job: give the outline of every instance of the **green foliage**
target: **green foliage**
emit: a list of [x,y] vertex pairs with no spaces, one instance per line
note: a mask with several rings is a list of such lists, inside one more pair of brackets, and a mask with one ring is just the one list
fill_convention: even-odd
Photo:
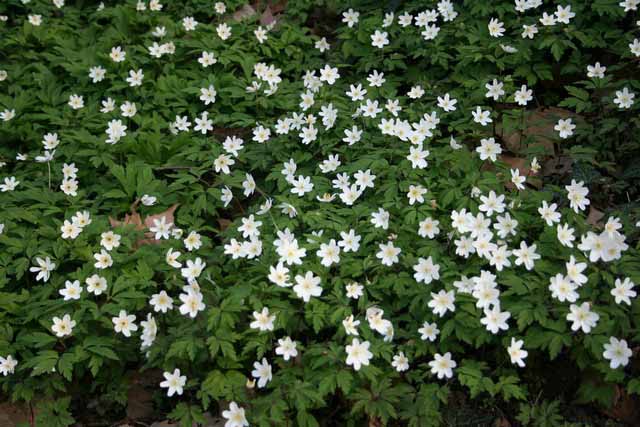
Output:
[[559,413],[560,407],[560,402],[556,400],[552,401],[545,401],[535,404],[526,404],[524,403],[520,405],[520,412],[516,418],[523,426],[540,427],[560,427],[565,426],[564,419]]
[[[427,41],[418,25],[399,25],[399,15],[439,9],[438,2],[290,1],[260,44],[254,31],[267,28],[274,11],[263,4],[252,16],[242,1],[226,1],[227,12],[215,13],[211,0],[166,1],[161,11],[136,11],[136,1],[107,2],[101,11],[91,2],[71,2],[60,9],[48,1],[0,3],[0,68],[7,76],[0,84],[0,112],[15,110],[15,117],[0,124],[0,211],[0,322],[1,392],[14,400],[32,402],[38,409],[37,426],[56,427],[74,424],[75,411],[97,397],[123,411],[132,371],[140,371],[156,388],[156,406],[183,427],[205,422],[206,413],[220,414],[236,402],[253,426],[400,425],[426,427],[443,425],[454,392],[520,410],[517,420],[525,426],[563,426],[558,400],[523,404],[555,384],[560,366],[573,386],[556,392],[571,401],[610,405],[617,385],[640,395],[637,367],[631,364],[613,369],[603,353],[611,337],[624,338],[632,349],[640,342],[638,299],[622,304],[611,293],[619,279],[640,282],[639,232],[638,100],[628,110],[615,105],[619,90],[640,91],[636,56],[628,46],[638,37],[637,16],[609,0],[569,2],[576,15],[569,24],[541,25],[539,15],[556,10],[550,2],[523,13],[515,12],[513,0],[455,2],[456,19],[437,18],[438,36]],[[577,288],[576,305],[587,301],[599,320],[589,333],[571,328],[569,301],[552,297],[550,279],[565,274],[570,257],[585,265],[586,282]],[[509,266],[496,267],[495,256],[460,255],[461,241],[472,233],[455,226],[452,211],[489,220],[492,242],[508,251]],[[489,316],[466,286],[483,272],[494,274],[500,310],[509,312],[508,327],[492,333],[480,320]],[[614,216],[621,220],[615,256],[593,260],[578,244]],[[282,259],[274,242],[287,240],[287,229],[307,255],[287,264],[286,287],[269,277]],[[590,206],[606,213],[602,221],[572,209],[565,185],[581,180],[589,190]],[[480,207],[490,191],[505,196],[503,211],[519,223],[513,232],[497,237],[497,214]],[[553,203],[576,237],[571,247],[559,243],[555,224],[548,226],[538,212],[543,202]],[[358,322],[358,341],[368,343],[371,357],[359,368],[347,361],[353,338],[343,324],[351,316]],[[358,251],[339,250],[339,262],[327,263],[319,253],[352,229],[361,239]],[[345,203],[345,186],[332,182],[342,173],[352,185],[365,170],[376,176],[371,186],[359,188],[353,204]],[[320,281],[321,294],[304,301],[296,290],[307,271]],[[299,196],[282,168],[296,164],[294,179],[308,177],[314,188]],[[531,269],[515,262],[522,241],[542,256]],[[456,363],[451,376],[440,375],[429,363],[449,352]],[[492,137],[503,151],[496,159],[480,159],[476,148]],[[455,294],[455,308],[439,315],[433,305],[439,291]],[[440,269],[428,282],[417,278],[415,266],[428,258]],[[560,118],[568,117],[577,125],[572,135],[561,139],[553,128]],[[265,358],[273,376],[262,387],[251,371]],[[522,340],[526,366],[520,368],[508,353],[513,340]],[[381,264],[381,243],[402,249],[397,262]],[[131,337],[115,331],[122,313],[136,316]],[[178,369],[185,382],[174,393],[159,384]],[[79,223],[82,211],[91,215],[75,237],[62,237],[66,226]],[[151,300],[164,290],[173,300],[173,307],[162,312]],[[491,37],[487,25],[492,17],[505,23],[505,37]],[[252,325],[265,307],[275,319],[264,331]],[[119,119],[127,134],[107,144],[107,131]],[[285,357],[277,350],[286,336],[295,341],[297,354]],[[528,105],[519,105],[513,95],[525,84],[533,93]],[[527,178],[526,190],[517,191],[510,179],[516,168]],[[389,213],[389,225],[376,228],[371,218],[380,208]],[[608,68],[603,78],[587,77],[587,67],[599,62]],[[426,167],[416,167],[408,156],[411,150],[426,151]],[[477,106],[489,112],[492,122],[485,127],[472,118]],[[352,8],[360,12],[358,25],[342,24],[342,13]],[[61,292],[77,280],[83,290],[77,299],[63,297]],[[485,87],[496,78],[506,93],[493,100]],[[44,160],[43,138],[51,132],[60,138]],[[33,269],[48,260],[56,265],[44,281]],[[389,43],[380,49],[371,44],[375,31],[387,32]],[[59,335],[53,327],[68,315],[73,332]],[[418,232],[428,218],[439,221],[433,236]],[[440,329],[435,340],[422,338],[425,321]],[[414,185],[426,188],[423,201],[407,202]],[[153,231],[162,216],[173,225],[173,234]],[[361,105],[376,100],[382,111],[369,118]],[[126,79],[139,68],[145,74],[140,86],[130,86]],[[367,92],[360,101],[344,95],[360,83]],[[118,45],[127,53],[124,62],[114,62],[108,53]],[[446,94],[457,101],[455,110],[445,111],[438,99]],[[105,78],[94,83],[88,72],[96,65],[105,68]],[[213,52],[217,61],[205,68],[198,60],[204,52]],[[121,114],[124,102],[135,102],[137,113],[130,118]],[[539,31],[532,40],[522,36],[523,25],[535,25]],[[197,294],[204,307],[191,313],[187,299]],[[370,85],[367,79],[374,71],[384,73],[385,83]],[[260,220],[259,233],[243,232],[243,223]],[[85,107],[74,109],[69,104],[71,95],[82,95]],[[216,100],[206,103],[201,90],[214,86]],[[172,43],[159,57],[151,55],[154,44]],[[104,292],[91,291],[98,275],[107,282]],[[207,117],[213,129],[202,133],[194,127]],[[359,141],[345,139],[355,126],[364,133]],[[228,23],[232,36],[222,39],[218,25]],[[314,103],[304,108],[300,95],[312,92]],[[184,17],[199,21],[194,31],[185,30]],[[324,36],[331,48],[323,52],[315,46]],[[120,237],[119,245],[108,246],[109,231]],[[108,253],[112,265],[100,268],[102,252]],[[340,77],[329,83],[327,67],[336,69]],[[28,15],[42,15],[42,25],[30,24]],[[114,100],[114,110],[102,112],[107,98]],[[388,12],[395,12],[393,24],[382,26]],[[262,126],[271,132],[264,141],[257,137]],[[319,131],[304,143],[299,133]],[[10,176],[20,182],[14,190],[7,187]],[[332,168],[328,156],[338,156],[340,164]],[[77,191],[61,188],[77,179]],[[199,258],[203,271],[189,270]],[[168,254],[182,252],[173,263]],[[408,370],[397,362],[407,357]],[[164,37],[152,35],[164,26]],[[233,18],[238,10],[250,16]]]

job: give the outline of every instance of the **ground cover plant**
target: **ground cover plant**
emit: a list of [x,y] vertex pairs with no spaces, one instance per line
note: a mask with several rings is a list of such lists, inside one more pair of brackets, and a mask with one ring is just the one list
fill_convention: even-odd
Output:
[[[601,426],[605,416],[632,420],[634,395],[640,393],[638,355],[640,307],[635,292],[640,277],[639,232],[638,67],[640,32],[637,0],[567,0],[334,2],[322,1],[257,2],[8,0],[0,6],[0,397],[29,405],[31,426],[68,426],[97,414],[109,424],[134,417],[125,410],[130,393],[142,382],[154,392],[145,421],[168,418],[185,427],[204,422],[206,413],[221,417],[225,426],[458,425],[462,406],[472,406],[490,425],[568,425],[559,410],[587,404]],[[563,415],[575,421],[576,409]]]

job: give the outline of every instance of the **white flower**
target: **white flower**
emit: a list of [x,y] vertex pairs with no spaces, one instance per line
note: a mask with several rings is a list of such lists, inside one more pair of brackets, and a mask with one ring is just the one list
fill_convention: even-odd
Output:
[[536,34],[538,33],[538,29],[536,25],[534,24],[532,25],[523,25],[523,31],[521,35],[523,39],[526,38],[533,39]]
[[354,10],[350,8],[350,9],[342,14],[343,17],[342,22],[347,23],[350,29],[351,28],[356,24],[358,23],[359,19],[359,12],[355,11]]
[[362,366],[368,366],[373,355],[369,350],[370,345],[369,341],[364,341],[361,343],[357,338],[353,338],[351,344],[352,345],[346,345],[345,349],[347,354],[346,365],[353,365],[354,370],[359,371]]
[[126,52],[122,50],[121,46],[116,46],[111,49],[110,56],[113,61],[117,63],[118,62],[122,62],[125,60],[126,56]]
[[357,328],[359,326],[360,322],[359,320],[354,320],[354,316],[350,315],[342,321],[343,326],[347,335],[353,335],[358,336],[359,334]]
[[138,326],[134,323],[137,316],[128,314],[125,310],[120,310],[118,317],[113,317],[112,321],[114,325],[114,329],[116,333],[122,333],[126,337],[130,337],[132,332],[138,331]]
[[187,237],[183,240],[183,242],[185,246],[188,251],[198,250],[201,247],[202,243],[200,234],[194,231],[191,231]]
[[610,337],[609,343],[604,343],[604,348],[603,357],[610,361],[610,369],[616,369],[620,366],[625,366],[627,365],[632,354],[632,352],[625,339],[618,339],[614,337]]
[[96,261],[94,265],[95,268],[101,269],[105,269],[111,267],[113,264],[113,260],[110,254],[103,249],[102,249],[100,253],[97,253],[93,255],[93,256]]
[[585,187],[583,182],[577,182],[574,180],[572,180],[570,185],[564,186],[568,193],[568,198],[570,202],[570,207],[577,213],[586,209],[590,202],[586,197],[590,191]]
[[69,98],[68,104],[72,109],[76,110],[80,109],[84,107],[84,101],[83,97],[75,94],[71,94]]
[[580,297],[576,290],[578,286],[567,277],[563,276],[560,272],[553,277],[550,278],[550,282],[549,289],[552,293],[552,297],[557,299],[561,302],[567,301],[573,303]]
[[573,135],[573,132],[576,127],[576,125],[572,123],[572,118],[565,119],[567,120],[560,119],[554,127],[554,130],[558,131],[560,138],[565,139]]
[[606,67],[600,65],[600,62],[597,62],[593,65],[588,65],[587,68],[587,72],[588,70],[587,76],[591,78],[600,78],[600,79],[604,78],[605,73],[606,71]]
[[434,264],[431,255],[427,259],[419,258],[417,264],[413,266],[414,272],[415,270],[414,276],[415,280],[419,283],[421,282],[427,284],[431,283],[434,280],[438,280],[440,277],[439,271],[441,267],[437,264]]
[[612,296],[614,296],[616,304],[626,303],[627,305],[631,305],[631,298],[635,298],[637,294],[633,289],[635,285],[629,278],[625,278],[622,282],[618,277],[615,281],[615,286],[610,292]]
[[[384,73],[380,73],[376,70],[373,70],[372,72],[367,78],[368,81],[370,86],[375,87],[380,87],[384,84],[386,80],[384,78]],[[640,42],[639,45],[640,47]]]
[[232,401],[229,405],[229,409],[222,412],[222,416],[228,420],[223,427],[248,427],[249,424],[245,416],[245,412],[243,408],[238,406],[236,402]]
[[106,291],[107,287],[107,282],[105,278],[94,274],[86,279],[85,282],[87,285],[87,292],[93,293],[97,296],[101,294]]
[[531,270],[534,268],[534,264],[536,260],[542,257],[536,252],[537,245],[533,244],[529,247],[525,241],[520,241],[520,248],[513,250],[513,255],[516,256],[515,264],[519,266],[520,265],[524,265],[527,270]]
[[447,311],[455,312],[455,307],[454,303],[455,299],[455,293],[453,290],[449,291],[444,290],[440,290],[437,294],[432,292],[431,293],[431,299],[428,304],[434,314],[436,314],[441,317],[445,315]]
[[551,15],[546,12],[543,12],[543,16],[538,20],[545,26],[552,26],[556,24],[556,19],[554,15],[552,13]]
[[502,149],[499,143],[496,143],[494,137],[485,139],[481,139],[481,145],[476,148],[476,152],[480,155],[480,159],[484,161],[485,160],[489,159],[494,163],[497,159],[497,155],[502,154]]
[[504,83],[500,82],[496,79],[493,79],[493,82],[485,84],[487,91],[485,95],[488,99],[490,97],[497,101],[501,96],[505,95],[505,91],[503,89]]
[[629,91],[628,87],[624,87],[622,91],[616,91],[616,96],[613,101],[620,109],[627,109],[631,107],[634,103],[635,93]]
[[516,364],[520,367],[524,367],[525,365],[524,359],[528,356],[528,352],[522,349],[523,345],[523,340],[517,340],[512,337],[510,346],[507,349],[512,364]]
[[108,127],[105,132],[109,137],[105,142],[109,144],[114,144],[118,142],[122,138],[126,135],[127,126],[123,124],[120,119],[115,119],[108,122]]
[[567,320],[573,322],[570,328],[574,331],[582,329],[585,333],[589,333],[596,325],[599,319],[599,315],[590,309],[590,305],[587,301],[581,304],[582,305],[571,304],[570,311],[566,316]]
[[59,141],[57,133],[47,133],[43,138],[42,142],[46,150],[52,150],[56,148],[59,144]]
[[226,5],[222,2],[219,1],[214,4],[214,8],[217,14],[224,14],[226,10]]
[[556,21],[561,23],[568,24],[573,17],[575,17],[575,12],[574,14],[571,10],[571,5],[568,5],[564,7],[558,4],[557,9],[554,13],[556,17]]
[[363,291],[364,287],[358,283],[356,282],[350,282],[345,286],[346,290],[346,294],[348,298],[356,299],[356,300],[361,296],[363,295]]
[[283,339],[278,339],[278,345],[275,351],[277,355],[281,355],[285,361],[289,361],[291,358],[295,358],[297,356],[298,352],[296,348],[296,342],[291,340],[288,336]]
[[262,358],[262,362],[254,362],[254,369],[251,374],[254,378],[258,379],[258,384],[257,384],[259,388],[264,388],[268,382],[272,380],[272,369],[271,365],[267,362],[266,358]]
[[129,84],[130,87],[134,87],[141,86],[144,76],[142,69],[138,69],[137,71],[135,70],[130,70],[129,73],[129,77],[125,79]]
[[65,314],[61,320],[59,317],[53,317],[53,324],[51,328],[57,337],[62,337],[67,336],[72,334],[73,329],[76,325],[76,322],[72,320],[69,314]]
[[431,373],[436,374],[438,379],[447,378],[452,378],[453,374],[453,370],[458,364],[452,359],[451,354],[452,353],[448,352],[443,355],[436,353],[434,356],[434,360],[429,362],[429,366],[431,367]]
[[447,92],[443,97],[437,96],[438,106],[447,112],[455,111],[456,109],[455,105],[457,104],[457,100],[449,97],[451,96]]
[[198,22],[192,17],[184,17],[182,21],[183,27],[187,32],[195,30],[195,29],[198,24]]
[[347,232],[340,232],[340,237],[341,235],[342,240],[338,241],[338,246],[341,247],[344,252],[357,252],[360,246],[360,242],[362,238],[360,235],[355,234],[355,230],[351,229]]
[[498,20],[494,18],[493,17],[488,25],[488,28],[489,32],[492,37],[502,37],[504,34],[505,29],[504,28],[504,23],[503,23]]
[[163,375],[165,380],[160,383],[160,388],[168,388],[167,392],[167,396],[170,397],[177,393],[179,395],[183,395],[183,388],[186,384],[187,378],[186,376],[181,376],[181,370],[176,368],[173,373],[169,372],[164,372]]
[[136,104],[128,101],[127,101],[120,106],[121,113],[123,117],[134,117],[137,113],[137,109]]
[[170,247],[165,256],[165,260],[167,264],[174,268],[181,268],[182,264],[176,260],[180,257],[181,253],[177,251],[172,251],[174,250]]
[[330,267],[332,264],[340,262],[340,248],[336,242],[335,239],[331,239],[329,243],[327,244],[324,243],[320,245],[320,249],[316,252],[317,256],[321,258],[321,264],[326,267]]
[[64,301],[75,300],[79,300],[82,292],[82,288],[78,279],[72,282],[67,280],[65,283],[65,288],[59,290],[59,294],[64,297]]
[[258,329],[261,331],[274,331],[274,322],[277,316],[273,315],[270,315],[269,309],[267,307],[263,307],[261,312],[253,312],[254,321],[249,324],[252,329]]
[[114,110],[116,106],[115,102],[116,101],[111,98],[107,98],[107,99],[101,101],[102,109],[101,107],[100,112],[104,113],[108,113]]
[[378,212],[373,212],[371,215],[371,223],[377,228],[381,228],[385,230],[388,228],[389,222],[389,218],[390,216],[388,212],[379,207]]
[[422,326],[422,327],[418,329],[418,332],[421,333],[421,340],[428,340],[433,343],[437,338],[437,337],[440,332],[438,328],[436,323],[430,323],[425,321]]
[[223,40],[227,40],[231,35],[231,27],[225,23],[222,23],[216,27],[216,31],[219,37]]
[[101,233],[101,239],[100,243],[108,252],[120,246],[121,235],[116,234],[112,231],[111,231]]
[[295,278],[296,284],[293,288],[293,290],[299,298],[301,298],[305,303],[309,302],[312,296],[319,297],[322,293],[322,287],[320,286],[321,278],[317,276],[314,276],[313,272],[307,270],[305,276],[300,275],[296,275]]
[[528,105],[526,104],[533,99],[532,93],[533,93],[531,89],[528,89],[526,85],[522,85],[520,90],[516,91],[514,94],[514,98],[518,105],[524,106]]
[[324,69],[320,69],[320,81],[326,82],[329,85],[333,85],[335,82],[340,76],[337,68],[333,68],[327,64],[326,63]]
[[420,185],[410,185],[407,195],[410,205],[414,205],[416,202],[423,203],[424,199],[423,195],[427,193],[427,189]]
[[8,355],[5,357],[0,356],[0,373],[4,374],[3,375],[3,376],[7,376],[11,374],[14,374],[15,370],[16,365],[17,366],[18,362],[14,359],[13,359],[12,355]]
[[428,217],[419,223],[418,234],[422,237],[426,237],[432,239],[437,235],[438,235],[440,231],[439,226],[440,222],[438,220],[434,220],[430,217]]
[[28,19],[29,23],[35,26],[40,26],[42,23],[42,15],[37,14],[35,15],[28,15]]
[[544,219],[548,226],[552,226],[555,223],[559,223],[562,215],[558,212],[556,212],[557,204],[553,203],[549,206],[547,201],[543,201],[541,206],[538,211],[543,220]]
[[267,278],[273,283],[281,287],[289,287],[293,285],[289,281],[289,270],[282,262],[278,262],[278,264],[274,267],[270,265],[270,273]]
[[377,30],[370,36],[372,41],[372,46],[382,49],[385,45],[389,44],[388,36],[388,32],[381,32]]
[[404,352],[400,351],[398,354],[393,356],[392,366],[399,372],[402,372],[408,370],[409,368],[408,358],[405,356]]
[[217,93],[214,86],[212,85],[211,85],[207,88],[201,88],[200,91],[201,94],[199,99],[204,102],[205,106],[210,104],[215,103]]
[[163,289],[160,293],[153,294],[149,302],[151,306],[152,305],[155,312],[160,312],[165,313],[169,310],[173,309],[173,300]]
[[206,306],[203,302],[203,296],[200,292],[196,292],[190,289],[187,293],[180,293],[179,298],[183,304],[179,308],[180,313],[183,315],[188,315],[192,318],[195,318],[199,311],[204,310]]
[[1,192],[5,192],[14,191],[20,183],[20,181],[17,181],[15,177],[11,176],[12,177],[5,177],[4,180],[4,184],[0,184],[0,190]]
[[200,58],[199,57],[198,61],[204,68],[210,67],[208,66],[213,65],[218,62],[217,61],[213,52],[209,52],[203,51]]
[[564,246],[572,248],[573,246],[573,242],[575,239],[575,234],[574,236],[575,229],[568,226],[570,225],[566,223],[562,225],[558,224],[557,227],[557,238],[560,243]]
[[69,195],[73,197],[77,196],[78,182],[77,180],[73,179],[64,179],[60,185],[60,189],[67,195]]
[[472,115],[474,120],[474,122],[478,123],[482,126],[486,126],[488,124],[492,122],[492,120],[490,116],[491,112],[492,111],[486,110],[482,110],[481,106],[477,106],[475,111],[472,111]]
[[484,315],[486,316],[481,319],[481,323],[487,327],[485,328],[493,334],[497,334],[501,330],[508,330],[507,320],[511,317],[511,313],[507,311],[501,311],[499,304],[495,304],[492,308],[484,308]]
[[624,12],[633,11],[637,10],[637,6],[640,4],[640,0],[624,0],[619,3],[619,6],[624,8]]
[[501,195],[497,196],[495,192],[491,190],[488,196],[479,196],[482,203],[479,207],[479,210],[486,213],[488,216],[492,216],[495,212],[499,213],[503,213],[505,208],[505,204],[504,202],[505,196]]
[[213,122],[208,116],[209,113],[206,111],[204,111],[199,118],[195,118],[195,122],[194,131],[201,132],[204,136],[208,132],[213,130]]
[[61,236],[64,240],[69,238],[73,240],[78,237],[82,230],[82,228],[71,222],[65,220],[60,228],[62,234]]
[[47,282],[50,277],[50,273],[56,268],[56,264],[52,262],[48,256],[43,259],[39,257],[36,257],[37,266],[30,267],[31,272],[37,273],[36,281],[40,281]]
[[167,217],[163,215],[160,219],[154,218],[153,220],[154,226],[149,227],[149,231],[155,234],[155,240],[169,239],[170,233],[173,223],[167,223]]
[[638,39],[634,39],[633,42],[628,45],[630,49],[631,53],[632,53],[637,57],[639,57],[640,55],[640,40]]
[[380,250],[376,253],[376,257],[381,260],[382,265],[391,266],[399,261],[398,255],[401,253],[401,249],[394,246],[393,242],[389,241],[385,244],[378,244]]

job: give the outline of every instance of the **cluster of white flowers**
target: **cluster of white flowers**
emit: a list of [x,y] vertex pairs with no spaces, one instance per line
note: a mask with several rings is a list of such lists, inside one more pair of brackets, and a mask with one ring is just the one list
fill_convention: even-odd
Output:
[[[442,322],[456,311],[456,296],[469,295],[482,313],[477,322],[493,335],[509,332],[514,315],[506,309],[498,274],[509,268],[531,271],[542,258],[537,244],[519,237],[517,216],[527,177],[520,169],[510,169],[513,194],[475,188],[471,195],[477,208],[449,210],[441,219],[449,215],[451,226],[420,212],[415,239],[436,240],[444,230],[461,263],[471,259],[484,265],[474,273],[457,276],[451,287],[444,283],[446,265],[436,254],[417,256],[396,237],[399,219],[388,205],[365,210],[366,224],[346,225],[333,235],[314,229],[310,243],[316,258],[293,227],[275,230],[275,237],[264,230],[272,219],[273,200],[282,200],[279,206],[282,216],[295,218],[299,211],[285,199],[318,201],[355,209],[364,206],[365,197],[396,179],[366,164],[351,174],[341,169],[346,160],[335,152],[326,152],[318,163],[319,177],[298,165],[293,156],[276,167],[277,179],[284,180],[281,194],[264,194],[251,174],[243,171],[242,194],[246,199],[259,192],[266,200],[255,213],[243,214],[223,248],[229,260],[268,264],[267,280],[302,302],[302,307],[328,293],[322,282],[328,270],[339,267],[347,256],[370,256],[378,268],[396,271],[412,267],[415,285],[426,289],[431,317],[409,332],[422,340],[437,343]],[[340,115],[354,118],[339,132],[347,146],[361,144],[374,134],[403,147],[408,171],[428,169],[430,139],[444,131],[449,114],[463,109],[464,100],[446,92],[432,93],[435,105],[417,113],[408,110],[428,93],[420,84],[412,86],[404,97],[376,99],[386,81],[384,73],[376,70],[349,85],[349,91],[332,95],[330,103],[322,101],[322,92],[341,80],[339,65],[326,64],[321,68],[304,71],[297,109],[274,119],[274,123],[254,123],[251,140],[229,135],[222,144],[223,152],[212,161],[215,173],[229,175],[244,162],[239,160],[240,151],[293,135],[302,147],[313,146],[336,125]],[[590,206],[588,187],[574,179],[565,189],[569,209],[564,221],[558,204],[566,201],[542,200],[533,228],[554,228],[559,245],[573,250],[563,271],[549,277],[548,296],[569,307],[566,319],[573,331],[591,332],[599,324],[598,302],[586,300],[579,290],[590,280],[584,273],[590,265],[578,261],[584,254],[590,263],[617,261],[628,248],[619,218],[611,216],[599,234],[589,230],[577,241],[572,222]],[[208,264],[196,253],[207,243],[196,229],[184,236],[167,215],[154,218],[147,234],[157,241],[172,240],[164,259],[186,282],[177,296],[179,314],[194,320],[207,307],[198,281]],[[363,313],[349,313],[344,319],[346,363],[357,371],[374,359],[370,341],[360,337],[360,322],[391,344],[396,336],[392,316],[373,304]],[[440,36],[439,22],[452,22],[458,15],[451,0],[440,0],[435,9],[397,16],[399,27],[417,26],[427,42]],[[282,70],[273,64],[257,62],[245,92],[272,96],[283,86]],[[65,302],[82,299],[83,279],[88,293],[98,297],[108,292],[107,278],[96,273],[68,281],[58,292]],[[94,252],[93,269],[108,270],[118,263],[121,235],[106,229],[100,235],[99,251]],[[535,98],[525,83],[507,96],[502,80],[483,81],[485,98],[497,101],[505,98],[524,108]],[[120,116],[107,121],[106,144],[116,144],[126,136],[130,121],[139,111],[134,101],[120,103]],[[171,135],[192,131],[206,136],[214,127],[206,108],[193,118],[193,130],[189,115],[178,115],[168,124]],[[405,190],[407,206],[437,208],[438,199],[432,198],[429,180],[414,180]],[[265,306],[253,312],[249,328],[259,334],[277,331],[278,309]],[[625,340],[611,337],[602,354],[613,370],[628,363],[631,352]],[[108,55],[114,64],[90,66],[88,75],[94,85],[105,81],[109,69],[132,58],[122,46],[114,46]],[[83,211],[62,222],[61,239],[75,240],[92,221],[90,211]],[[451,352],[435,353],[429,365],[437,379],[452,378],[457,364]],[[112,320],[114,332],[128,338],[139,329],[136,315],[119,308]],[[494,137],[480,138],[473,154],[482,161],[497,162],[504,150]],[[635,284],[627,277],[617,277],[610,293],[616,304],[631,305]],[[141,351],[150,349],[158,333],[158,325],[151,312],[141,317]],[[273,379],[273,367],[267,357],[260,357],[249,374],[261,389]],[[161,388],[167,388],[167,396],[182,395],[188,379],[177,369],[165,373]],[[67,196],[77,197],[79,185],[75,163],[63,164],[61,189]],[[569,24],[575,16],[570,5],[558,5],[554,13],[542,12],[541,25]],[[393,42],[385,29],[394,25],[394,13],[387,13],[381,26],[370,35],[372,46],[383,50]],[[302,350],[291,336],[279,337],[274,352],[285,361],[294,360]],[[71,336],[76,323],[71,313],[52,317],[51,331],[59,338]],[[57,266],[49,256],[37,257],[30,270],[38,281],[47,282]],[[524,368],[527,355],[524,339],[512,336],[506,350],[513,364]],[[165,314],[174,309],[174,298],[162,289],[149,298],[150,311]],[[496,117],[490,107],[478,105],[463,113],[484,130]],[[249,426],[242,408],[233,401],[223,413],[229,427]],[[44,154],[35,161],[51,163],[60,140],[56,132],[43,135]],[[208,109],[224,89],[218,82],[199,88],[199,100]],[[198,50],[196,61],[204,74],[219,65],[216,52]],[[156,60],[177,52],[173,41],[149,45],[146,53]],[[136,66],[124,80],[133,91],[153,82]],[[368,295],[368,286],[349,279],[343,292],[350,301]],[[559,120],[554,128],[562,140],[573,136],[577,126],[571,117]],[[625,86],[612,101],[620,109],[632,108],[635,95]],[[390,365],[399,372],[410,370],[412,360],[398,348]],[[515,10],[522,14],[542,6],[542,0],[515,0]],[[0,371],[5,376],[13,373],[18,362],[9,354],[0,358]],[[504,23],[492,17],[487,27],[492,38],[506,36]],[[598,62],[586,69],[588,78],[603,79],[607,68]],[[162,11],[163,5],[156,0],[137,2],[137,11]],[[351,29],[358,25],[360,13],[349,8],[341,20]],[[73,111],[86,108],[83,95],[71,94],[67,103]],[[15,191],[21,182],[9,175],[0,186],[1,193]],[[183,17],[183,32],[198,31],[201,27],[193,17]],[[117,109],[115,99],[101,99],[101,112],[108,115]],[[232,37],[232,28],[224,22],[215,29],[222,41]],[[253,30],[258,43],[265,43],[272,24]],[[522,38],[532,40],[539,31],[535,24],[523,25]],[[231,189],[223,185],[220,199],[226,208],[235,197]],[[447,150],[460,150],[463,146],[450,134]],[[620,3],[625,10],[636,10],[638,0],[626,0]],[[331,49],[324,37],[314,45],[321,53]],[[4,109],[0,116],[6,122],[15,118],[15,110]],[[166,37],[166,27],[156,27],[151,34],[158,39]],[[145,194],[140,201],[146,206],[154,205],[157,198]],[[41,15],[28,15],[28,21],[36,27],[42,23]],[[629,47],[635,56],[640,56],[640,42],[636,39]],[[181,262],[180,243],[193,258]],[[536,157],[529,163],[533,175],[541,168]],[[217,14],[226,13],[225,3],[217,2],[214,7]],[[370,230],[381,233],[370,239],[362,237]]]

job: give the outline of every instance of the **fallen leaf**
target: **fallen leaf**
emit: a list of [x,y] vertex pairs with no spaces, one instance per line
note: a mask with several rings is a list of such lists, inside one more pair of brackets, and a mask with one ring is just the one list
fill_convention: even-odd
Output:
[[610,417],[623,422],[629,425],[640,425],[640,405],[635,396],[629,395],[621,386],[616,385],[615,390],[616,388],[613,404],[610,408],[604,411],[605,414]]
[[162,421],[155,422],[149,427],[174,427],[178,426],[178,423],[176,423],[166,420]]
[[223,218],[219,218],[217,219],[220,229],[220,231],[225,231],[232,223],[232,221],[228,219]]
[[557,157],[551,158],[543,164],[542,171],[542,175],[545,176],[558,175],[563,176],[570,173],[572,169],[573,161],[570,157],[566,156]]
[[30,417],[30,412],[28,407],[24,405],[10,403],[6,402],[0,404],[0,426],[5,427],[13,427],[22,424],[29,423]]
[[[113,228],[123,225],[134,225],[137,230],[143,230],[154,226],[154,220],[159,220],[163,217],[165,217],[166,223],[175,223],[174,212],[180,204],[175,204],[173,205],[163,212],[145,217],[144,220],[136,210],[139,202],[139,198],[130,206],[130,214],[125,214],[124,220],[122,222],[109,216],[109,222]],[[155,239],[155,234],[151,232],[144,233],[146,238],[137,240],[134,245],[136,248],[146,244],[158,244],[161,242]]]
[[174,213],[178,206],[178,204],[175,204],[169,208],[165,211],[158,214],[150,215],[144,219],[144,223],[147,228],[154,226],[154,220],[161,220],[162,217],[165,217],[167,223],[174,223]]
[[276,22],[276,20],[274,15],[270,7],[271,6],[267,6],[265,10],[262,14],[260,18],[260,23],[263,25],[267,26],[271,24]]
[[147,390],[140,384],[134,383],[129,387],[127,399],[126,413],[127,417],[133,420],[147,419],[153,417],[155,413],[153,405],[152,393]]
[[586,222],[591,225],[598,228],[601,228],[605,225],[600,221],[604,218],[605,214],[604,212],[600,211],[592,206],[590,206],[589,213],[587,217]]
[[[499,122],[496,127],[497,133],[502,134],[502,139],[509,151],[519,153],[527,148],[538,147],[542,147],[546,154],[551,155],[554,153],[554,143],[561,141],[557,131],[553,130],[559,119],[563,119],[571,117],[577,120],[575,112],[559,108],[552,107],[550,108],[543,108],[527,111],[525,115],[524,131],[517,129],[503,132],[503,125]],[[529,138],[533,138],[533,142],[525,143]]]
[[242,8],[238,9],[233,15],[233,20],[238,22],[250,17],[254,16],[256,14],[256,10],[251,6],[247,4],[245,4]]
[[498,419],[497,419],[495,423],[494,422],[494,427],[511,427],[511,425],[509,421],[506,418],[502,417]]
[[[526,177],[525,185],[531,186],[538,189],[542,189],[543,183],[538,174],[531,169],[529,161],[525,158],[517,157],[505,154],[500,156],[500,160],[507,164],[510,168],[519,170],[520,175]],[[512,190],[516,188],[514,184],[511,181],[509,176],[505,186]]]

